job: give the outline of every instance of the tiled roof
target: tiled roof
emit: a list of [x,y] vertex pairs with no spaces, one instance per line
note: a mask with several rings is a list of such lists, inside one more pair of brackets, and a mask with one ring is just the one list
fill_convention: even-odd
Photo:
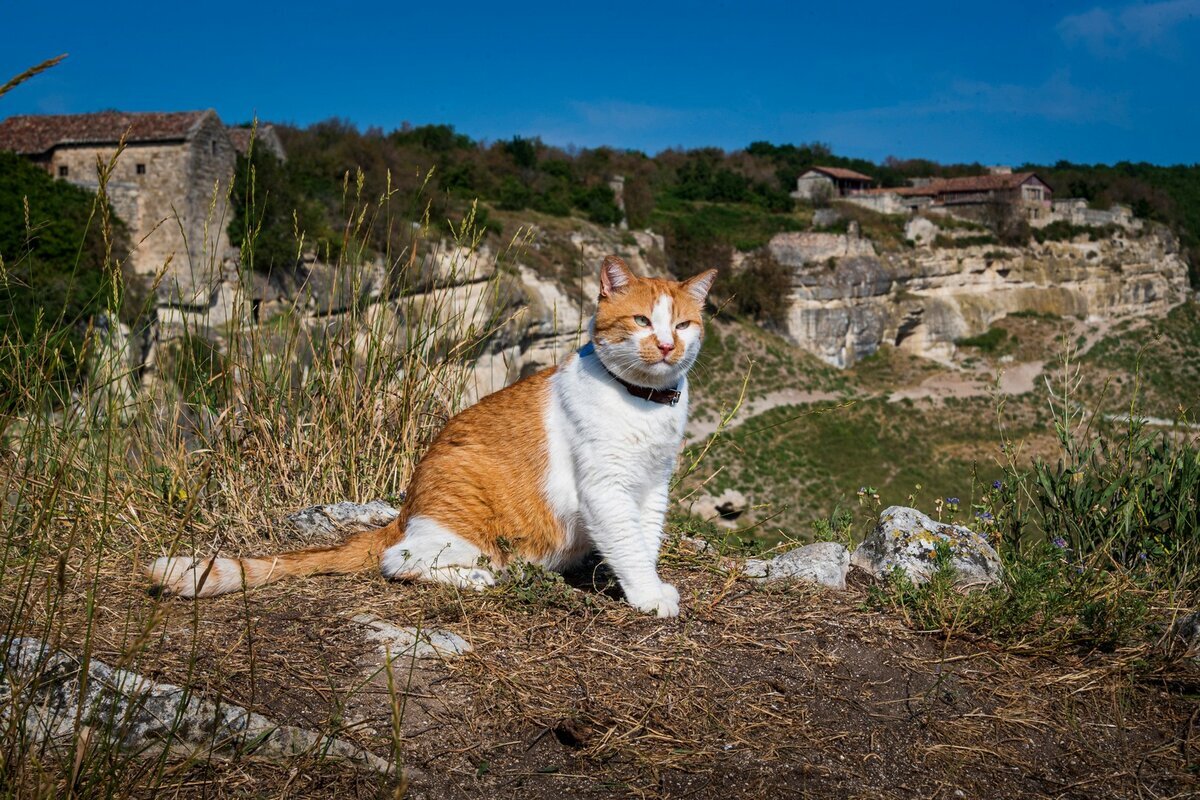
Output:
[[227,127],[227,133],[235,149],[239,154],[243,155],[247,154],[250,148],[252,136],[252,130],[248,128],[236,127]]
[[11,150],[21,154],[39,154],[63,144],[104,144],[118,142],[124,135],[127,143],[186,140],[209,111],[154,113],[132,113],[106,111],[96,113],[72,115],[31,115],[10,117],[0,123],[0,150]]
[[272,124],[260,124],[255,131],[246,127],[226,127],[227,133],[236,151],[241,155],[246,156],[250,149],[253,134],[255,148],[265,148],[280,159],[285,159],[282,144]]
[[977,192],[995,190],[1016,189],[1030,179],[1035,178],[1049,187],[1042,179],[1032,172],[1011,174],[992,174],[977,176],[968,176],[945,179],[936,179],[927,184],[915,187],[909,186],[865,190],[873,194],[895,194],[899,196],[934,197],[949,193]]
[[822,173],[836,179],[865,181],[869,182],[875,180],[871,177],[852,170],[838,167],[814,166],[811,169]]
[[985,191],[1003,189],[1014,189],[1020,186],[1032,178],[1037,178],[1036,174],[1031,172],[1010,174],[993,174],[962,177],[938,180],[919,188],[925,191],[940,194],[958,192]]

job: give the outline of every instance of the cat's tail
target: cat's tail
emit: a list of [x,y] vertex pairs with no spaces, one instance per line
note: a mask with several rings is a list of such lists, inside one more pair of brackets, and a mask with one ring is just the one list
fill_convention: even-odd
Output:
[[343,574],[364,571],[379,565],[383,550],[402,539],[406,517],[402,516],[382,528],[355,534],[338,546],[312,548],[265,557],[196,559],[189,557],[165,557],[155,560],[146,570],[158,591],[187,597],[210,597],[241,589],[260,586],[288,577],[300,577],[318,574]]

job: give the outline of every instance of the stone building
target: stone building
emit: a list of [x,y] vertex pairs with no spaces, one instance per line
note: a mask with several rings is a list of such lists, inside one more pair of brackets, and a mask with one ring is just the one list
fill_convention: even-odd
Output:
[[92,190],[98,189],[98,162],[108,164],[123,140],[125,146],[109,176],[107,190],[112,208],[128,226],[134,248],[129,261],[136,273],[153,276],[166,266],[166,276],[159,289],[165,300],[203,305],[217,288],[232,254],[226,230],[229,220],[227,194],[234,172],[237,150],[229,131],[213,110],[163,113],[127,113],[112,111],[74,115],[13,116],[0,123],[0,150],[13,150],[45,168],[51,175]]
[[930,208],[962,213],[968,216],[996,206],[1006,206],[1021,216],[1033,221],[1051,219],[1053,189],[1033,172],[1017,173],[994,171],[984,175],[929,180],[908,186],[866,190],[846,199],[853,203],[884,213],[905,213]]
[[820,200],[856,194],[870,188],[874,178],[852,170],[836,167],[814,166],[799,176],[796,189],[791,196],[795,198],[810,201]]
[[286,161],[286,154],[281,140],[271,124],[262,124],[254,128],[238,126],[229,126],[227,132],[234,147],[238,154],[245,156],[250,152],[252,138],[255,150],[262,148],[269,152],[281,161]]

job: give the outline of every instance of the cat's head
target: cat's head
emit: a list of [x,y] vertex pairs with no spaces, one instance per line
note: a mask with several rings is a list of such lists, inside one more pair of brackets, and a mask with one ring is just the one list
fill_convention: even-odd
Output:
[[668,388],[674,386],[693,364],[699,353],[704,333],[702,313],[706,297],[717,275],[716,270],[709,270],[682,282],[634,275],[622,259],[611,255],[605,258],[600,273],[601,288],[597,311],[593,321],[592,335],[599,358],[612,373],[631,383],[654,388]]

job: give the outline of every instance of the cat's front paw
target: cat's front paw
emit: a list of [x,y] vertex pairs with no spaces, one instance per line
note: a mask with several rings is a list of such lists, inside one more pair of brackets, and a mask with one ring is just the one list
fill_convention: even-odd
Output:
[[666,583],[661,583],[656,586],[643,591],[635,592],[626,592],[626,601],[635,608],[645,613],[651,613],[661,618],[670,618],[679,616],[680,600],[679,593],[673,585]]

